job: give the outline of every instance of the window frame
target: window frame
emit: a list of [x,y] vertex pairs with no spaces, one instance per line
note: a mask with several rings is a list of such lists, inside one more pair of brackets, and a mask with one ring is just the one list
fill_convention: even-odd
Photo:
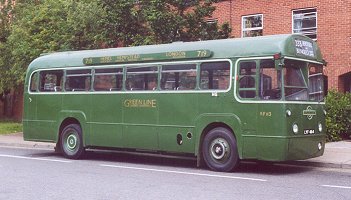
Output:
[[[198,74],[199,80],[198,79],[199,89],[202,90],[228,90],[230,87],[231,68],[229,61],[228,63],[229,65],[228,68],[229,69],[221,69],[219,70],[225,71],[223,70],[228,71],[228,77],[225,76],[227,75],[223,75],[215,76],[213,72],[219,69],[214,68],[212,70],[212,83],[210,84],[209,82],[209,86],[212,85],[213,86],[215,82],[213,78],[216,77],[218,78],[223,77],[221,78],[225,77],[226,80],[222,82],[219,82],[218,83],[218,88],[205,88],[202,87],[202,81],[204,77],[202,73],[203,72],[207,70],[203,70],[203,68],[206,68],[206,65],[214,63],[215,64],[228,62],[226,61],[216,61],[214,62],[203,62],[199,64],[199,70]],[[225,89],[219,88],[220,87],[220,83],[224,83],[223,82],[227,82],[226,86],[228,86]],[[210,76],[208,76],[209,80],[210,82]],[[209,71],[207,69],[208,73]]]
[[[318,37],[318,13],[317,8],[311,7],[313,8],[310,8],[294,9],[293,8],[291,17],[292,23],[292,33],[295,34],[301,34],[311,38],[312,40],[316,41]],[[295,29],[294,26],[295,25],[294,20],[295,19],[294,16],[298,14],[303,14],[303,15],[307,14],[311,14],[314,13],[315,15],[315,19],[316,25],[315,27],[307,28]],[[315,30],[312,34],[311,31],[303,31],[303,29],[315,29]],[[302,13],[294,13],[296,12],[300,12],[309,11],[307,10],[311,10],[310,12]],[[309,36],[314,35],[315,35],[315,38]],[[297,32],[298,30],[302,30],[298,32]],[[313,10],[315,11],[312,11]]]
[[[256,37],[254,36],[245,36],[244,32],[249,31],[253,31],[262,30],[262,35],[260,36],[263,36],[264,20],[264,15],[261,13],[257,13],[259,14],[244,15],[240,18],[242,18],[241,21],[241,36],[242,38],[249,37]],[[247,28],[244,26],[244,19],[249,17],[253,17],[255,16],[261,16],[261,19],[262,23],[261,21],[262,26],[261,27]]]
[[[235,83],[233,80],[234,66],[233,61],[229,58],[215,58],[213,59],[195,60],[175,61],[156,62],[144,63],[135,63],[115,65],[116,64],[106,65],[101,65],[88,67],[86,66],[75,66],[52,68],[43,69],[45,68],[39,68],[34,70],[30,73],[30,77],[36,72],[56,70],[63,70],[64,74],[63,81],[63,88],[67,81],[67,75],[67,71],[74,70],[91,70],[91,73],[85,75],[91,76],[90,91],[66,91],[65,88],[61,91],[54,93],[57,94],[105,94],[110,93],[116,94],[121,93],[208,93],[216,96],[218,92],[219,93],[226,93],[231,90]],[[197,84],[195,89],[189,90],[162,90],[160,84],[162,71],[161,70],[162,65],[171,65],[190,64],[194,64],[197,66],[196,73],[200,73],[199,68],[200,64],[207,62],[228,62],[230,69],[229,87],[226,90],[222,89],[212,89],[208,90],[200,89],[198,85],[200,79],[199,75],[196,76],[197,80]],[[123,79],[127,78],[126,77],[127,69],[129,67],[134,68],[147,67],[151,65],[159,67],[158,77],[159,83],[157,90],[139,90],[127,91],[125,84],[125,80],[123,82],[123,89],[119,91],[94,91],[94,80],[95,70],[106,68],[123,68]],[[49,92],[32,92],[28,86],[26,90],[29,94],[54,94]],[[31,84],[31,80],[28,78],[29,84]]]
[[[123,91],[124,89],[124,67],[122,66],[118,67],[110,67],[94,68],[93,76],[92,85],[92,90],[95,92],[106,92],[119,91]],[[121,86],[119,89],[118,87],[114,88],[110,88],[109,90],[105,89],[97,89],[96,84],[99,76],[116,76],[116,85],[118,85],[119,78],[118,80],[117,77],[117,76],[121,75]],[[96,71],[101,71],[103,70],[111,70],[111,71],[115,70],[115,72],[98,72]]]
[[[75,93],[80,92],[90,92],[93,88],[93,68],[67,68],[66,70],[65,68],[64,79],[64,92],[71,92]],[[78,88],[74,88],[71,90],[67,90],[67,85],[68,81],[66,80],[71,77],[86,77],[90,78],[89,81],[89,88],[87,91],[86,89],[82,90]],[[73,73],[71,74],[67,72],[80,71],[85,71],[83,70],[90,71],[90,73]]]
[[[159,81],[160,83],[160,90],[167,91],[173,91],[165,88],[163,84],[163,78],[165,73],[179,73],[177,74],[173,74],[176,75],[178,78],[178,80],[175,80],[175,86],[173,89],[173,90],[178,91],[194,91],[199,89],[197,85],[198,79],[198,72],[199,64],[196,62],[192,62],[194,63],[189,63],[169,64],[165,64],[161,65],[160,70],[161,76]],[[180,78],[183,77],[193,77],[186,74],[190,73],[194,73],[193,72],[195,73],[195,84],[193,88],[184,88]],[[172,66],[179,66],[182,65],[183,69],[165,69],[168,68],[172,68]],[[186,76],[182,76],[185,74],[179,74],[181,73],[185,73]],[[192,80],[190,79],[185,79],[188,80]]]
[[[280,103],[285,102],[282,97],[283,91],[282,85],[283,77],[282,69],[275,67],[274,68],[277,73],[277,80],[279,84],[278,85],[277,83],[278,89],[280,84],[280,97],[274,98],[266,99],[261,95],[261,91],[262,87],[260,86],[262,82],[261,71],[262,67],[261,66],[262,60],[270,60],[274,61],[274,60],[273,56],[265,56],[263,57],[251,57],[239,58],[235,63],[235,72],[234,76],[236,77],[234,81],[234,97],[238,102],[243,103]],[[256,70],[255,75],[250,75],[250,76],[255,78],[255,88],[241,88],[240,85],[240,79],[244,76],[240,75],[240,68],[241,70],[240,64],[244,62],[255,62],[256,67],[255,68]],[[255,91],[255,97],[244,97],[240,95],[240,91]]]
[[36,71],[32,73],[29,80],[31,82],[28,85],[28,90],[31,92],[35,93],[39,92],[39,85],[40,71]]
[[[128,92],[135,91],[153,91],[158,90],[159,81],[159,77],[160,67],[157,65],[139,65],[137,66],[126,66],[125,69],[125,75],[123,80],[125,87],[124,91]],[[135,76],[133,75],[139,76],[143,76],[143,84],[144,84],[142,88],[136,88],[130,87],[128,83],[129,77],[130,76]],[[156,75],[156,86],[151,89],[148,88],[151,79],[149,79],[148,75]],[[134,82],[132,83],[136,83],[135,77],[134,78]],[[151,70],[153,69],[158,69],[156,70]],[[136,70],[138,71],[133,71]]]
[[[52,70],[44,70],[33,72],[32,76],[36,73],[38,73],[38,77],[37,84],[38,82],[37,88],[37,92],[44,93],[53,93],[62,92],[64,89],[64,85],[63,85],[65,81],[65,71],[60,69],[56,69]],[[45,82],[42,89],[42,73],[46,75],[48,74],[55,75],[57,80],[58,76],[56,75],[60,74],[61,75],[61,79],[60,84],[59,86],[55,84],[52,90],[49,90],[45,89]],[[61,72],[61,74],[59,73],[57,72]]]
[[[238,65],[237,72],[238,70],[237,77],[237,93],[238,97],[242,100],[256,100],[258,97],[258,82],[257,84],[259,69],[259,64],[258,66],[259,59],[255,60],[243,60],[239,62],[238,61]],[[244,63],[254,63],[255,67],[253,68],[248,68],[251,69],[249,70],[254,69],[254,73],[250,74],[241,74],[241,70],[245,68],[244,66],[240,65]],[[242,80],[246,80],[246,82],[249,80],[253,80],[253,87],[243,87],[241,86],[241,82]],[[240,94],[242,92],[252,92],[254,93],[254,97],[245,97]]]

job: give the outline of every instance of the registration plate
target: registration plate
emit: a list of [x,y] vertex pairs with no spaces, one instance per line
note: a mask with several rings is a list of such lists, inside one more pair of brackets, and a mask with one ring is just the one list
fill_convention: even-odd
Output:
[[313,129],[304,129],[304,135],[315,134],[315,130]]

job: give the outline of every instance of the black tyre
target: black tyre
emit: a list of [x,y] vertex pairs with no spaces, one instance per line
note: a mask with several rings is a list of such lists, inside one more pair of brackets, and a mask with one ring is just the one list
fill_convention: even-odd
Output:
[[202,151],[204,160],[206,164],[211,170],[225,172],[233,171],[237,167],[239,163],[239,157],[238,153],[236,140],[232,132],[225,128],[219,127],[211,130],[205,137],[202,144]]
[[81,127],[77,124],[69,124],[71,125],[66,126],[63,130],[60,137],[60,146],[62,153],[66,158],[73,159],[78,159],[80,158],[84,155],[85,151],[83,144]]

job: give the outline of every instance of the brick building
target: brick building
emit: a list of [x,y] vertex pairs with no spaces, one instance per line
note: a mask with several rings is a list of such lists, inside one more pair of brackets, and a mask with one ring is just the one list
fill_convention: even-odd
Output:
[[263,35],[297,33],[302,33],[316,40],[321,48],[324,58],[329,63],[324,71],[327,79],[327,85],[329,89],[335,88],[342,92],[351,92],[351,0],[257,0],[226,0],[216,4],[216,10],[213,16],[220,23],[229,22],[232,28],[232,36],[236,38]]

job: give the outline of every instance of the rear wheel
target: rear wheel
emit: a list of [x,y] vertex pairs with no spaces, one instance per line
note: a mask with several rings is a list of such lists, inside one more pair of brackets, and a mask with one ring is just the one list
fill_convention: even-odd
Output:
[[63,154],[66,158],[74,159],[78,159],[82,157],[84,155],[85,151],[84,146],[83,148],[82,132],[81,127],[77,124],[70,124],[64,128],[61,134],[60,140],[60,144],[61,150]]
[[239,157],[238,153],[236,140],[232,132],[225,128],[220,127],[213,129],[206,135],[202,144],[202,151],[204,160],[207,166],[212,170],[217,171],[228,172],[234,170],[238,166],[239,162]]

